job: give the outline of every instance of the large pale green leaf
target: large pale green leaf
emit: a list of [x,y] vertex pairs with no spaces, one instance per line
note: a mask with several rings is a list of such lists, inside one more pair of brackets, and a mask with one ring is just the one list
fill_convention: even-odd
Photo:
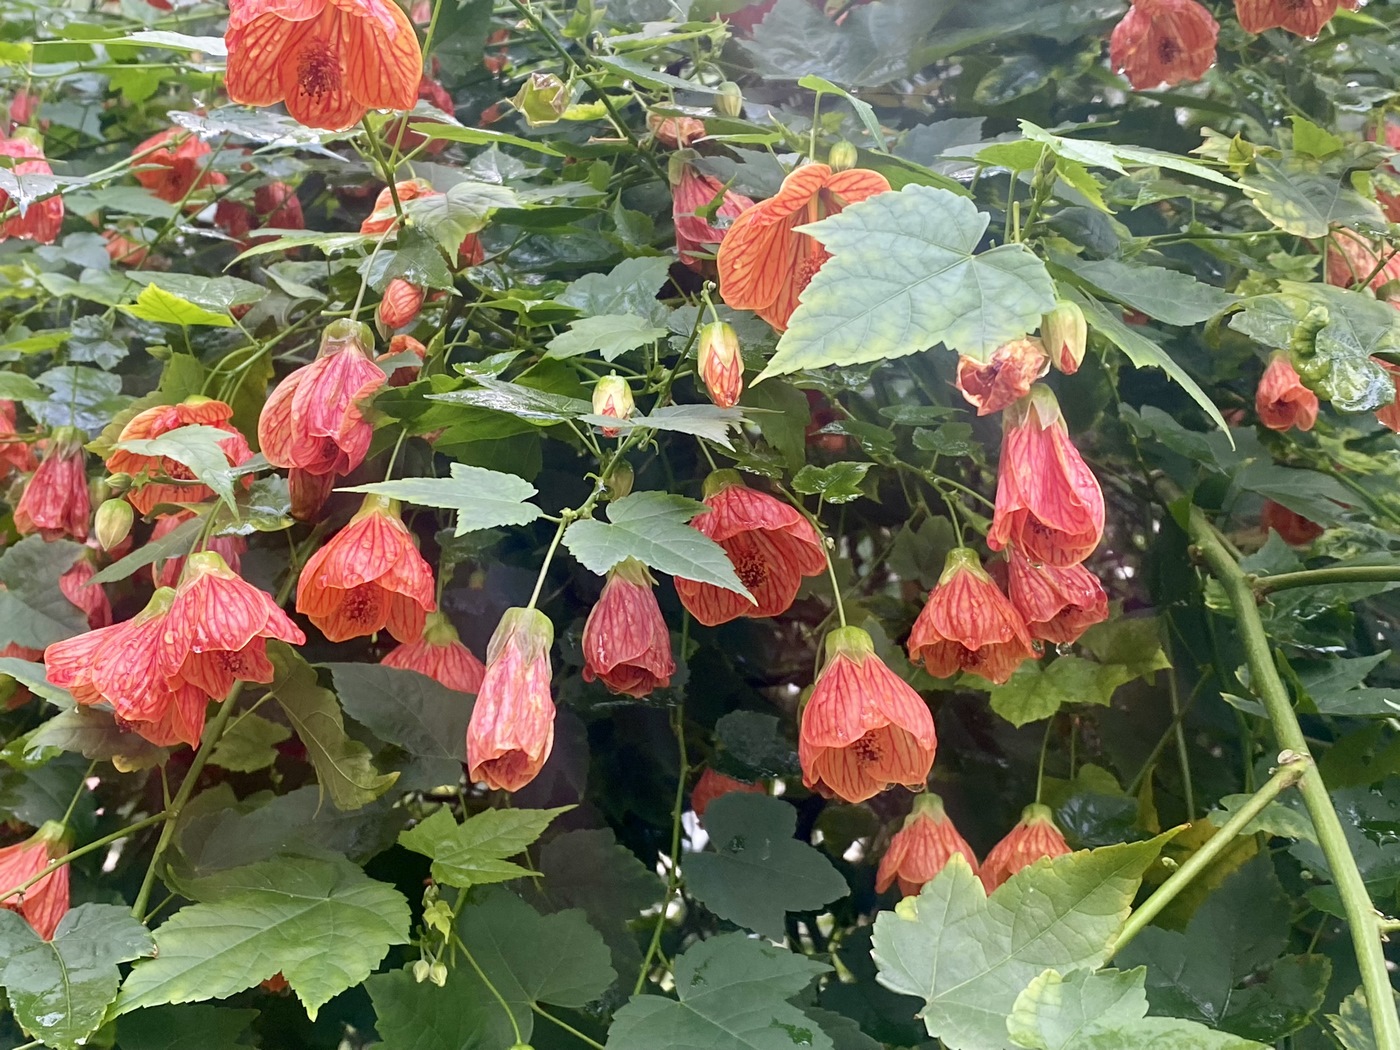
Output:
[[235,473],[220,442],[229,440],[229,433],[216,427],[200,425],[186,425],[152,438],[127,440],[118,443],[116,448],[144,456],[169,458],[188,468],[198,480],[215,492],[227,505],[231,511],[235,510],[234,493]]
[[110,1003],[116,998],[120,976],[117,964],[152,954],[154,947],[150,934],[124,907],[86,902],[72,909],[61,919],[52,941],[43,941],[18,913],[0,908],[0,985],[5,988],[14,1017],[26,1034],[46,1046],[74,1050],[85,1045],[90,1034],[100,1026]]
[[601,575],[630,556],[661,572],[747,594],[723,548],[687,523],[706,507],[685,497],[658,492],[638,492],[608,504],[609,522],[592,519],[576,521],[564,532],[564,545],[588,569]]
[[341,491],[372,493],[420,505],[455,510],[457,514],[456,535],[460,536],[472,531],[502,526],[527,524],[540,516],[539,508],[528,502],[537,492],[534,486],[518,476],[455,462],[451,467],[451,476],[446,478],[412,478],[351,487]]
[[398,773],[381,774],[376,770],[367,747],[346,734],[340,709],[334,694],[318,685],[314,669],[291,647],[278,641],[268,643],[268,655],[277,673],[269,691],[279,702],[310,756],[321,788],[339,810],[352,810],[371,802],[390,788],[398,778]]
[[790,1050],[834,1050],[830,1036],[788,1000],[829,968],[781,947],[731,932],[703,941],[688,948],[675,962],[674,981],[679,1002],[656,995],[636,995],[616,1015],[606,1043],[608,1050]]
[[46,668],[42,661],[28,661],[13,657],[0,657],[0,676],[11,677],[26,687],[36,695],[48,700],[56,706],[67,709],[72,708],[75,702],[67,690],[51,684],[47,679]]
[[802,227],[833,253],[802,294],[800,303],[760,379],[808,368],[864,363],[913,354],[941,343],[955,351],[984,359],[1000,344],[1034,330],[1054,302],[1054,288],[1042,262],[1021,244],[1004,244],[974,255],[990,219],[968,199],[938,188],[910,184],[900,191],[880,194],[846,208],[842,213]]
[[640,428],[690,434],[703,438],[726,449],[732,449],[731,432],[748,420],[744,408],[736,407],[726,408],[711,404],[687,404],[663,406],[644,416],[635,416],[622,420],[590,413],[580,417],[582,421],[594,426],[607,427],[623,433]]
[[1128,167],[1150,167],[1165,168],[1228,187],[1235,187],[1236,183],[1226,175],[1197,161],[1147,147],[1129,146],[1057,135],[1040,127],[1028,120],[1022,119],[1019,123],[1023,135],[1029,140],[1046,145],[1058,156],[1090,166],[1107,168],[1121,174],[1127,174]]
[[625,352],[647,345],[666,335],[667,329],[655,326],[649,319],[632,314],[608,314],[581,318],[571,323],[569,331],[554,337],[547,345],[551,357],[571,357],[596,351],[604,360],[611,362]]
[[1038,661],[1027,661],[1021,665],[1006,683],[992,687],[990,699],[993,710],[1017,727],[1050,717],[1066,704],[1087,703],[1108,706],[1118,686],[1132,679],[1133,674],[1127,667],[1116,664],[1101,664],[1067,653],[1047,665]]
[[1279,229],[1298,236],[1316,238],[1325,237],[1334,224],[1348,225],[1359,221],[1379,225],[1386,223],[1378,205],[1353,189],[1343,176],[1318,170],[1318,166],[1296,160],[1278,161],[1260,156],[1256,160],[1256,171],[1243,179],[1242,188],[1262,214]]
[[68,540],[46,541],[38,535],[26,537],[0,554],[0,647],[11,644],[37,649],[86,631],[88,626],[85,614],[70,602],[58,587],[58,578],[71,567],[84,548]]
[[122,394],[122,376],[85,365],[62,365],[51,369],[36,377],[37,383],[51,391],[47,399],[24,402],[26,412],[38,422],[51,427],[70,425],[78,427],[91,436],[103,430],[115,415],[126,407],[132,399]]
[[426,196],[405,202],[403,206],[407,218],[432,234],[449,257],[455,259],[462,241],[466,236],[482,229],[496,209],[514,207],[519,203],[513,189],[482,182],[464,181],[452,186],[444,193]]
[[364,980],[393,945],[408,941],[410,915],[407,902],[395,888],[369,878],[359,867],[342,857],[326,855],[314,857],[277,857],[201,879],[192,890],[201,902],[179,910],[154,931],[158,956],[134,967],[123,986],[116,1012],[124,1013],[144,1007],[225,998],[281,972],[312,1018],[332,997]]
[[1112,259],[1094,261],[1065,260],[1074,274],[1105,295],[1155,319],[1174,326],[1187,326],[1210,319],[1239,301],[1239,297],[1197,280],[1188,274],[1158,266],[1131,265]]
[[716,915],[775,940],[783,939],[787,911],[817,911],[850,892],[845,880],[821,851],[794,838],[798,813],[790,803],[769,796],[735,793],[716,799],[706,811],[705,825],[715,851],[691,855],[683,862],[687,889]]
[[656,299],[656,294],[669,278],[670,259],[666,257],[642,257],[624,260],[607,273],[590,273],[578,279],[555,298],[557,303],[577,309],[586,317],[609,316],[628,314],[640,316],[661,324],[665,323],[666,310]]
[[217,313],[166,290],[154,283],[142,289],[133,305],[119,307],[123,312],[138,319],[179,326],[198,326],[231,327],[234,323],[227,312]]
[[233,277],[202,274],[131,270],[126,272],[130,280],[159,289],[211,311],[226,313],[233,306],[249,304],[260,301],[268,295],[268,289],[252,282]]
[[486,810],[459,823],[445,806],[399,836],[400,846],[432,858],[432,876],[436,881],[461,888],[506,881],[530,873],[527,869],[506,859],[520,854],[538,839],[554,818],[573,807],[546,810],[514,809]]
[[1034,979],[1017,998],[1006,1024],[1014,1044],[1027,1050],[1266,1050],[1264,1044],[1213,1030],[1193,1021],[1147,1016],[1148,1003],[1143,988],[1145,973],[1142,969],[1127,972],[1109,971],[1094,973],[1081,970],[1065,976],[1050,968]]
[[881,912],[875,923],[874,952],[881,983],[890,990],[924,1000],[923,1019],[929,1034],[960,1050],[1000,1050],[1007,1045],[1006,1018],[1020,992],[1048,966],[1064,972],[1104,964],[1145,871],[1170,835],[1144,842],[1121,844],[1040,861],[1010,877],[990,898],[964,859],[957,855],[915,898],[907,898],[896,912]]

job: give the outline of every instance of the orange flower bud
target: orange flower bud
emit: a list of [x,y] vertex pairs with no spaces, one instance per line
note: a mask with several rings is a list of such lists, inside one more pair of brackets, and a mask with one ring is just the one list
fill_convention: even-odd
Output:
[[390,386],[400,387],[405,386],[417,379],[428,351],[422,342],[407,334],[397,334],[392,337],[387,351],[377,356],[376,363],[384,366],[391,360],[411,354],[416,357],[418,363],[404,363],[396,365],[388,380]]
[[805,786],[828,797],[835,796],[852,803],[861,802],[898,783],[913,789],[923,788],[935,757],[937,741],[932,715],[920,696],[878,658],[868,632],[845,626],[829,633],[826,642],[826,660],[800,717],[799,756]]
[[734,793],[767,794],[767,786],[762,783],[749,783],[726,776],[707,766],[691,791],[690,802],[692,810],[697,818],[702,818],[710,803],[725,795]]
[[553,626],[544,614],[533,608],[514,608],[507,610],[488,644],[485,675],[473,708],[467,732],[467,759],[470,777],[497,790],[517,791],[533,780],[551,753],[554,736],[555,707],[551,695],[550,649],[553,642]]
[[1024,337],[1002,345],[994,351],[989,361],[984,364],[966,356],[960,356],[955,384],[966,401],[978,408],[978,416],[987,415],[1004,409],[1027,395],[1034,381],[1046,374],[1051,363],[1042,341],[1033,337]]
[[458,633],[442,612],[428,614],[422,635],[418,640],[403,643],[385,655],[381,661],[382,665],[417,672],[433,679],[450,689],[475,695],[480,689],[486,668],[460,640]]
[[89,554],[85,552],[70,568],[60,575],[58,582],[60,591],[69,602],[84,612],[91,630],[109,626],[112,622],[112,609],[106,594],[101,585],[90,582],[97,573]]
[[14,526],[21,535],[38,533],[48,540],[69,536],[83,542],[88,535],[91,500],[85,469],[84,435],[73,427],[59,427],[48,439],[44,457],[27,483],[14,511]]
[[1061,567],[1033,563],[1014,545],[1010,550],[1007,589],[1011,604],[1025,621],[1032,638],[1063,644],[1073,643],[1089,627],[1108,619],[1108,599],[1100,581],[1081,565]]
[[[116,448],[105,461],[109,472],[130,475],[135,485],[127,494],[132,506],[143,515],[149,515],[158,504],[197,503],[212,499],[214,494],[207,486],[196,483],[194,474],[188,467],[169,457],[150,456],[120,448],[122,442],[152,439],[187,425],[204,425],[228,432],[230,436],[218,442],[230,466],[238,466],[250,459],[253,454],[246,440],[231,423],[233,411],[225,402],[194,396],[177,405],[154,406],[139,413],[124,426],[118,436]],[[251,477],[244,477],[245,488],[251,484]],[[174,483],[155,480],[160,478],[172,479]]]
[[1049,389],[1038,383],[1027,397],[1004,412],[1004,432],[993,521],[987,540],[990,549],[1001,550],[1011,541],[1019,545],[1031,559],[1060,567],[1081,562],[1097,547],[1104,529],[1105,505],[1099,484],[1070,440],[1056,399]]
[[423,304],[426,293],[424,288],[400,277],[391,279],[386,287],[377,310],[376,318],[382,332],[388,333],[411,324],[417,317]]
[[317,474],[293,466],[288,473],[290,508],[293,518],[299,521],[316,521],[324,505],[334,487],[336,478],[335,473]]
[[1110,40],[1110,61],[1113,68],[1126,76],[1133,87],[1142,90],[1199,80],[1214,62],[1219,25],[1206,8],[1195,0],[1133,0],[1130,9],[1113,31]]
[[911,813],[906,817],[900,830],[894,834],[877,870],[876,891],[883,893],[897,880],[902,896],[916,896],[926,883],[933,879],[956,853],[963,855],[975,874],[978,868],[976,856],[946,814],[942,801],[936,794],[925,792],[916,796]]
[[585,682],[601,679],[610,692],[640,698],[658,688],[666,687],[675,671],[669,633],[653,591],[654,581],[642,562],[628,558],[610,570],[601,596],[587,618],[582,637]]
[[[67,856],[70,846],[70,836],[64,824],[47,820],[29,839],[0,849],[0,895],[26,883],[53,862]],[[58,924],[70,907],[69,867],[64,865],[40,879],[23,892],[0,900],[0,907],[19,913],[43,940],[52,941]]]
[[360,233],[370,235],[382,235],[398,225],[398,212],[394,205],[395,196],[401,205],[409,201],[438,195],[430,183],[423,179],[416,178],[397,182],[391,188],[387,186],[377,195],[372,213],[361,224]]
[[211,147],[198,136],[178,127],[172,127],[143,141],[133,152],[142,155],[136,163],[135,176],[141,185],[161,200],[177,205],[198,190],[226,184],[227,176],[207,169]]
[[698,337],[697,363],[700,376],[713,403],[722,408],[734,407],[743,389],[743,364],[738,336],[732,326],[723,322],[712,322],[702,328]]
[[[629,419],[635,408],[633,396],[629,385],[625,379],[614,374],[599,379],[595,386],[592,398],[593,411],[595,415],[624,420]],[[616,438],[620,428],[608,427],[599,427],[604,437]]]
[[397,502],[369,494],[348,525],[309,558],[298,579],[296,610],[308,616],[330,642],[373,634],[384,629],[402,643],[421,637],[427,614],[437,608],[432,570],[418,550],[409,531],[400,518]]
[[912,628],[907,644],[911,662],[924,665],[934,677],[947,678],[963,670],[999,684],[1004,683],[1024,660],[1034,657],[1031,639],[1020,613],[997,587],[982,566],[976,552],[968,548],[956,548],[948,554],[944,570]]
[[261,225],[265,228],[291,230],[300,230],[305,228],[303,209],[294,189],[285,183],[278,181],[259,186],[254,192],[254,209],[261,220]]
[[1043,316],[1040,330],[1043,343],[1055,367],[1065,374],[1074,374],[1081,365],[1086,351],[1087,337],[1087,324],[1081,308],[1076,303],[1060,299],[1051,312]]
[[795,599],[802,577],[823,573],[827,565],[824,544],[809,521],[793,507],[765,493],[747,487],[734,470],[712,472],[703,486],[708,509],[695,517],[690,525],[725,548],[738,576],[755,600],[714,585],[677,577],[674,582],[682,604],[702,625],[711,626],[741,617],[772,617],[784,613]]
[[1045,805],[1033,804],[1024,809],[1019,823],[989,852],[980,869],[980,877],[988,893],[992,893],[1017,872],[1041,859],[1058,857],[1072,852],[1055,823],[1052,811]]
[[1285,431],[1295,426],[1302,431],[1309,431],[1315,424],[1319,409],[1319,401],[1316,394],[1304,386],[1287,353],[1279,351],[1272,355],[1256,390],[1255,407],[1261,423],[1271,430]]

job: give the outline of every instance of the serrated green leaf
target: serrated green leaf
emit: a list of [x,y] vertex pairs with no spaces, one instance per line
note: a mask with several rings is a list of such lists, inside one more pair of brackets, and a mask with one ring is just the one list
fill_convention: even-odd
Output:
[[189,1004],[177,1006],[164,1006],[135,1011],[122,1017],[117,1026],[118,1042],[122,1050],[238,1050],[255,1045],[250,1028],[259,1015],[258,1010],[224,1008],[200,1004]]
[[1256,159],[1256,171],[1243,179],[1241,186],[1258,211],[1276,227],[1297,236],[1317,238],[1326,237],[1334,224],[1349,225],[1360,222],[1384,225],[1385,219],[1377,204],[1358,193],[1339,175],[1325,173],[1299,161],[1286,159],[1280,162],[1259,155]]
[[748,420],[744,409],[739,407],[723,408],[712,403],[663,406],[644,416],[633,416],[624,420],[589,413],[578,418],[589,425],[616,429],[622,433],[639,428],[689,434],[700,437],[726,449],[732,449],[730,433]]
[[16,401],[45,401],[49,396],[48,392],[27,375],[7,371],[0,373],[0,399]]
[[1129,910],[1143,874],[1171,834],[1145,842],[1122,844],[1039,861],[1012,876],[990,898],[964,859],[956,855],[916,898],[907,898],[898,912],[881,912],[874,927],[874,955],[881,984],[895,992],[918,997],[926,1003],[922,1016],[929,1034],[963,1050],[1002,1050],[1006,1043],[1006,1019],[1019,993],[1048,967],[1064,971],[1102,965]]
[[1107,168],[1121,174],[1127,174],[1127,166],[1165,168],[1228,187],[1238,185],[1232,179],[1205,165],[1174,154],[1145,147],[1129,146],[1057,135],[1040,127],[1028,120],[1022,118],[1019,122],[1022,133],[1029,140],[1047,145],[1059,156],[1090,166]]
[[866,475],[874,464],[864,462],[844,461],[821,467],[810,465],[804,466],[793,478],[792,484],[795,491],[805,495],[818,495],[827,503],[839,504],[853,501],[866,494],[860,489]]
[[1186,273],[1157,266],[1130,265],[1116,260],[1108,259],[1093,261],[1065,260],[1073,273],[1103,294],[1152,318],[1174,326],[1187,326],[1210,319],[1240,301],[1240,297],[1203,283]]
[[38,649],[89,630],[86,615],[69,601],[58,587],[58,578],[71,567],[83,550],[82,546],[67,540],[46,541],[37,534],[24,538],[0,554],[0,647],[11,644]]
[[134,966],[124,985],[115,1010],[120,1015],[143,1007],[227,997],[281,972],[314,1021],[320,1007],[342,991],[361,982],[386,955],[391,945],[407,943],[410,917],[407,902],[395,888],[369,878],[359,867],[342,857],[288,857],[283,856],[238,868],[198,881],[194,891],[201,902],[180,909],[154,931],[158,957]]
[[802,991],[814,979],[829,968],[783,948],[731,932],[692,945],[675,961],[674,980],[679,1002],[651,994],[634,996],[615,1016],[606,1041],[608,1050],[656,1050],[661,1047],[723,1048],[729,1050],[835,1050],[832,1041],[819,1025],[786,1000]]
[[152,438],[127,440],[118,443],[116,447],[139,455],[155,457],[167,457],[187,467],[199,481],[215,492],[231,511],[236,511],[234,496],[235,471],[220,443],[229,439],[229,432],[216,427],[200,425],[186,425]]
[[13,657],[0,657],[0,676],[10,677],[19,682],[32,692],[58,706],[65,709],[73,707],[75,702],[67,690],[51,684],[46,677],[46,668],[42,661],[33,662]]
[[608,362],[612,362],[623,353],[654,342],[667,334],[667,329],[655,326],[648,319],[632,314],[608,314],[581,318],[571,323],[569,331],[554,337],[547,345],[551,357],[566,358],[596,351]]
[[275,640],[268,643],[267,654],[277,674],[268,692],[277,699],[311,758],[320,787],[338,809],[352,810],[368,804],[389,789],[398,778],[399,773],[379,774],[367,748],[346,734],[340,709],[334,694],[318,685],[314,669],[290,646]]
[[467,235],[478,232],[485,227],[495,209],[516,207],[519,203],[514,191],[508,187],[473,181],[462,181],[450,187],[445,193],[428,195],[403,203],[406,218],[430,233],[449,256],[455,260],[462,241]]
[[705,826],[716,852],[695,853],[686,860],[686,888],[715,914],[777,941],[783,938],[787,911],[817,911],[850,892],[845,880],[821,851],[794,838],[798,811],[789,803],[770,796],[736,793],[716,798],[705,812]]
[[938,188],[912,185],[850,205],[841,213],[799,228],[821,242],[833,255],[814,276],[765,370],[756,381],[806,368],[856,364],[905,356],[941,343],[952,350],[984,360],[1000,344],[1034,330],[1054,302],[1054,287],[1042,262],[1021,244],[1005,244],[974,255],[990,218],[967,199]]
[[664,324],[666,310],[656,299],[656,294],[669,279],[670,259],[665,257],[643,257],[624,260],[606,274],[590,273],[570,284],[555,300],[558,304],[575,308],[587,317],[631,314]]
[[428,139],[460,142],[476,145],[511,145],[556,157],[564,155],[546,143],[484,128],[467,127],[436,120],[410,121],[409,128]]
[[17,912],[0,909],[0,986],[4,986],[15,1019],[27,1035],[59,1050],[79,1050],[102,1023],[109,1005],[117,996],[120,977],[117,964],[153,954],[152,936],[124,907],[86,902],[72,909],[62,918],[51,941],[43,941]]
[[432,858],[432,876],[437,881],[464,889],[477,885],[500,882],[528,874],[528,870],[505,859],[518,855],[535,842],[555,818],[573,807],[567,806],[548,810],[488,810],[468,818],[460,826],[447,808],[442,808],[399,836],[399,845]]
[[548,425],[589,415],[593,410],[589,401],[537,389],[521,384],[497,380],[487,376],[474,374],[471,378],[480,388],[426,395],[428,400],[490,409],[536,423]]
[[563,543],[585,568],[602,575],[630,556],[663,573],[718,586],[741,594],[748,595],[723,548],[686,523],[706,507],[688,498],[659,492],[638,492],[608,504],[609,522],[592,519],[576,521],[565,530]]
[[460,536],[473,531],[509,525],[523,525],[535,520],[542,514],[538,507],[528,502],[537,492],[534,486],[518,476],[454,462],[449,478],[413,478],[349,487],[339,491],[377,494],[415,504],[457,511],[455,536]]
[[1025,661],[1005,684],[991,687],[990,703],[993,710],[1016,727],[1051,717],[1067,704],[1088,703],[1107,706],[1118,686],[1135,677],[1128,668],[1117,664],[1100,664],[1070,654],[1059,657],[1047,665],[1038,661]]
[[194,326],[231,327],[235,323],[227,313],[216,313],[151,283],[141,291],[134,304],[121,306],[120,310],[130,316],[143,320],[183,327]]
[[62,365],[48,370],[37,377],[37,382],[51,392],[46,400],[24,402],[25,409],[37,422],[50,427],[70,425],[78,427],[90,436],[99,433],[115,415],[131,403],[132,399],[121,394],[122,376],[85,365]]
[[[1337,1014],[1327,1016],[1329,1025],[1344,1050],[1377,1050],[1378,1046],[1371,1021],[1371,1011],[1367,1005],[1364,989],[1358,988],[1343,1000]],[[1395,998],[1400,1005],[1400,995]]]
[[269,294],[267,289],[253,282],[227,276],[133,270],[126,273],[131,280],[160,290],[216,313],[226,313],[231,307],[259,302]]

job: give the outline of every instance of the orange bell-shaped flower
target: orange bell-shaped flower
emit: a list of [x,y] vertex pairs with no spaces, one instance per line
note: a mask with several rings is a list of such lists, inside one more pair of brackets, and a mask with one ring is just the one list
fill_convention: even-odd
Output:
[[265,228],[287,230],[301,230],[305,228],[304,211],[294,189],[285,183],[274,181],[257,187],[254,192],[254,209],[261,220],[261,225]]
[[65,865],[44,876],[19,894],[6,895],[36,876],[53,862],[67,856],[70,845],[70,836],[64,824],[48,820],[27,840],[0,849],[0,908],[18,912],[43,940],[52,941],[58,924],[70,907],[69,867]]
[[[682,263],[694,270],[703,270],[705,261],[694,252],[722,243],[730,224],[745,210],[754,206],[754,201],[745,195],[726,189],[723,181],[699,171],[678,154],[673,157],[672,166],[676,176],[672,179],[673,217],[678,255]],[[711,219],[705,214],[716,197],[722,198]]]
[[1096,548],[1102,536],[1105,517],[1104,498],[1098,482],[1070,440],[1058,403],[1049,388],[1037,383],[1026,398],[1006,410],[993,523],[987,539],[990,549],[999,550],[1015,541],[1034,560],[1060,567],[1083,561]]
[[985,416],[1002,410],[1028,394],[1034,381],[1045,375],[1050,366],[1050,359],[1041,340],[1033,337],[1024,337],[1002,345],[995,350],[988,362],[982,363],[965,356],[960,356],[955,384],[966,401],[976,407],[978,416]]
[[0,400],[0,479],[9,471],[29,473],[35,470],[37,465],[32,443],[24,440],[7,440],[17,436],[17,409],[13,401]]
[[1025,621],[984,570],[975,550],[957,547],[948,554],[942,574],[914,624],[907,643],[911,662],[924,665],[931,675],[945,679],[963,671],[1003,684],[1023,661],[1035,655]]
[[1272,28],[1281,28],[1296,35],[1307,38],[1317,37],[1324,25],[1336,14],[1340,0],[1235,0],[1236,13],[1242,28],[1247,32],[1258,34]]
[[91,505],[85,466],[84,435],[73,427],[59,427],[48,439],[44,457],[27,483],[14,511],[14,526],[21,535],[38,533],[48,540],[69,536],[79,541],[87,540]]
[[697,370],[713,403],[722,409],[736,405],[742,392],[744,367],[738,336],[731,324],[716,321],[705,325],[699,333],[697,344]]
[[697,818],[703,818],[705,811],[712,802],[725,795],[737,793],[756,794],[767,794],[768,790],[766,784],[741,781],[716,771],[711,767],[706,767],[692,789],[690,797],[691,808]]
[[814,163],[798,168],[786,177],[777,195],[740,213],[725,235],[717,257],[721,292],[729,307],[754,311],[778,331],[785,331],[803,290],[830,254],[812,236],[796,231],[798,227],[841,212],[845,207],[891,189],[887,179],[877,172],[856,168],[835,173],[827,164]]
[[1133,0],[1130,9],[1114,29],[1110,39],[1110,61],[1113,68],[1124,74],[1135,89],[1142,90],[1199,80],[1215,61],[1219,25],[1206,8],[1195,0]]
[[373,212],[361,222],[360,233],[368,235],[383,235],[398,226],[398,211],[393,204],[396,196],[400,205],[409,201],[439,195],[429,182],[420,177],[396,182],[392,188],[386,186],[376,197]]
[[488,644],[485,676],[475,702],[467,732],[467,761],[470,777],[497,790],[517,791],[535,778],[553,748],[555,709],[551,694],[550,648],[553,642],[553,626],[545,615],[534,608],[514,608],[507,610]]
[[308,616],[329,641],[341,641],[386,630],[401,643],[416,640],[422,635],[427,614],[436,610],[435,588],[432,570],[418,550],[409,531],[400,518],[398,502],[369,494],[350,523],[309,558],[299,577],[295,609]]
[[977,858],[945,812],[942,801],[936,794],[925,792],[916,796],[912,810],[892,839],[877,869],[876,890],[882,893],[897,881],[902,896],[914,896],[944,868],[953,855],[963,854],[975,874],[978,868]]
[[628,557],[609,572],[600,598],[588,616],[582,636],[585,682],[601,679],[610,692],[640,698],[658,688],[665,688],[675,672],[669,633],[653,590],[654,580],[641,562]]
[[[143,515],[149,515],[158,504],[197,503],[212,499],[214,494],[207,486],[195,482],[194,474],[183,464],[168,457],[150,456],[118,448],[105,460],[108,472],[130,474],[134,484],[127,494],[128,502]],[[224,402],[196,396],[188,398],[181,404],[157,406],[144,410],[127,422],[118,435],[117,444],[133,440],[153,439],[184,426],[193,425],[207,426],[228,432],[230,436],[218,442],[230,466],[239,466],[251,458],[253,454],[245,438],[231,423],[233,409]],[[155,481],[156,478],[168,478],[188,484]],[[244,477],[245,488],[252,478]]]
[[[205,541],[205,549],[218,554],[235,574],[241,572],[241,556],[247,552],[248,547],[246,538],[238,535],[216,535]],[[186,559],[183,555],[152,563],[152,577],[156,586],[174,588],[180,579]],[[154,543],[194,517],[194,511],[181,511],[173,514],[162,514],[157,516],[148,543]]]
[[141,185],[161,200],[176,204],[185,200],[197,190],[227,184],[226,175],[208,169],[208,158],[212,151],[204,140],[180,127],[171,127],[147,139],[137,146],[134,153],[139,155],[135,176]]
[[[29,202],[21,211],[0,223],[0,241],[10,238],[28,239],[43,244],[53,244],[61,231],[65,210],[62,196],[56,193],[39,200]],[[0,136],[0,156],[12,158],[17,162],[6,167],[15,176],[37,175],[46,176],[53,173],[35,133],[23,130],[10,139]],[[7,192],[0,190],[0,214],[7,211],[17,202],[12,202]]]
[[426,297],[426,291],[423,287],[401,277],[394,277],[386,286],[376,315],[381,331],[388,333],[411,324],[417,318]]
[[1009,551],[1010,556],[1007,577],[1007,593],[1012,605],[1024,621],[1032,638],[1054,643],[1067,644],[1074,642],[1091,626],[1108,618],[1108,599],[1100,581],[1082,565],[1062,567],[1033,563],[1014,544]]
[[362,404],[385,384],[386,377],[373,359],[373,338],[366,325],[339,319],[326,328],[316,360],[288,375],[269,397],[259,418],[258,437],[263,454],[273,466],[299,469],[315,475],[346,475],[361,464],[369,449],[373,429],[362,412]]
[[83,611],[90,628],[95,630],[111,625],[113,617],[111,604],[102,586],[90,582],[97,573],[89,552],[85,552],[59,577],[58,584],[61,593],[76,607]]
[[781,615],[792,605],[804,576],[818,575],[825,570],[825,551],[821,539],[809,521],[789,504],[746,486],[736,471],[723,470],[712,473],[704,484],[705,502],[710,509],[693,518],[691,525],[725,549],[740,580],[755,600],[717,586],[676,577],[674,582],[682,604],[700,623],[711,626],[741,617],[769,617]]
[[[1266,534],[1271,530],[1278,533],[1282,540],[1292,546],[1304,546],[1321,536],[1325,530],[1322,526],[1272,500],[1265,499],[1260,510],[1260,526]],[[1395,406],[1389,406],[1381,412],[1393,410]]]
[[1052,811],[1045,805],[1033,804],[1024,808],[1020,822],[988,853],[980,868],[980,877],[989,895],[1017,872],[1041,859],[1058,857],[1072,852],[1055,823]]
[[253,106],[270,106],[283,101],[292,117],[308,127],[342,131],[361,119],[369,109],[410,110],[416,103],[423,62],[418,38],[405,12],[392,0],[232,0],[225,39],[228,47],[226,87],[232,101]]
[[878,659],[869,633],[854,627],[841,627],[826,636],[826,660],[800,717],[799,756],[805,786],[828,797],[835,796],[852,803],[861,802],[898,783],[913,789],[923,788],[934,760],[937,741],[932,715],[920,695]]
[[427,616],[422,636],[416,640],[403,643],[385,655],[381,661],[381,665],[417,672],[433,679],[449,689],[475,695],[480,689],[486,668],[460,640],[458,633],[444,613],[434,612]]
[[1286,352],[1278,351],[1272,355],[1256,390],[1255,405],[1260,422],[1270,430],[1285,431],[1296,426],[1299,430],[1308,431],[1314,426],[1319,410],[1319,400],[1316,394],[1305,386]]

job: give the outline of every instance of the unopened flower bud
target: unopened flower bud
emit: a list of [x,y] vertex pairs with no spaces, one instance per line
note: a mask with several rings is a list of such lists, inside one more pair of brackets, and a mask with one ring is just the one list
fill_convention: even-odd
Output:
[[828,160],[829,167],[834,171],[838,172],[848,170],[856,166],[858,158],[857,149],[853,144],[842,139],[831,147]]
[[744,100],[742,90],[735,82],[725,81],[719,87],[717,96],[714,105],[715,110],[725,117],[736,118],[743,116]]
[[412,969],[413,976],[416,982],[421,984],[429,979],[431,972],[431,965],[427,960],[420,959],[414,962]]
[[448,971],[446,965],[440,962],[432,963],[429,970],[429,980],[434,984],[439,987],[445,986],[448,975]]
[[114,473],[109,475],[104,479],[104,483],[107,489],[115,495],[123,493],[130,489],[133,480],[130,474],[123,473]]
[[1053,365],[1065,374],[1072,374],[1077,371],[1084,358],[1087,336],[1087,324],[1082,311],[1076,303],[1060,299],[1052,311],[1042,316],[1041,338]]
[[732,407],[736,404],[743,389],[743,365],[737,333],[731,325],[723,322],[712,322],[701,330],[698,341],[698,365],[700,376],[714,405],[724,408]]
[[134,514],[130,504],[123,499],[108,499],[99,506],[95,516],[95,536],[104,551],[110,551],[121,543],[128,537],[134,521]]
[[[633,412],[635,407],[632,391],[624,378],[611,374],[598,380],[593,393],[592,406],[596,415],[619,419],[628,419]],[[601,427],[601,432],[608,438],[616,437],[619,432],[619,428]]]
[[522,113],[530,127],[546,126],[558,122],[568,107],[570,93],[566,84],[555,74],[537,71],[531,74],[511,101],[512,105]]
[[387,335],[412,323],[417,317],[422,307],[425,297],[425,289],[403,278],[394,278],[387,285],[377,311],[376,318],[381,332]]
[[619,460],[607,475],[606,488],[609,499],[614,500],[622,499],[632,492],[635,477],[633,469],[626,460]]

